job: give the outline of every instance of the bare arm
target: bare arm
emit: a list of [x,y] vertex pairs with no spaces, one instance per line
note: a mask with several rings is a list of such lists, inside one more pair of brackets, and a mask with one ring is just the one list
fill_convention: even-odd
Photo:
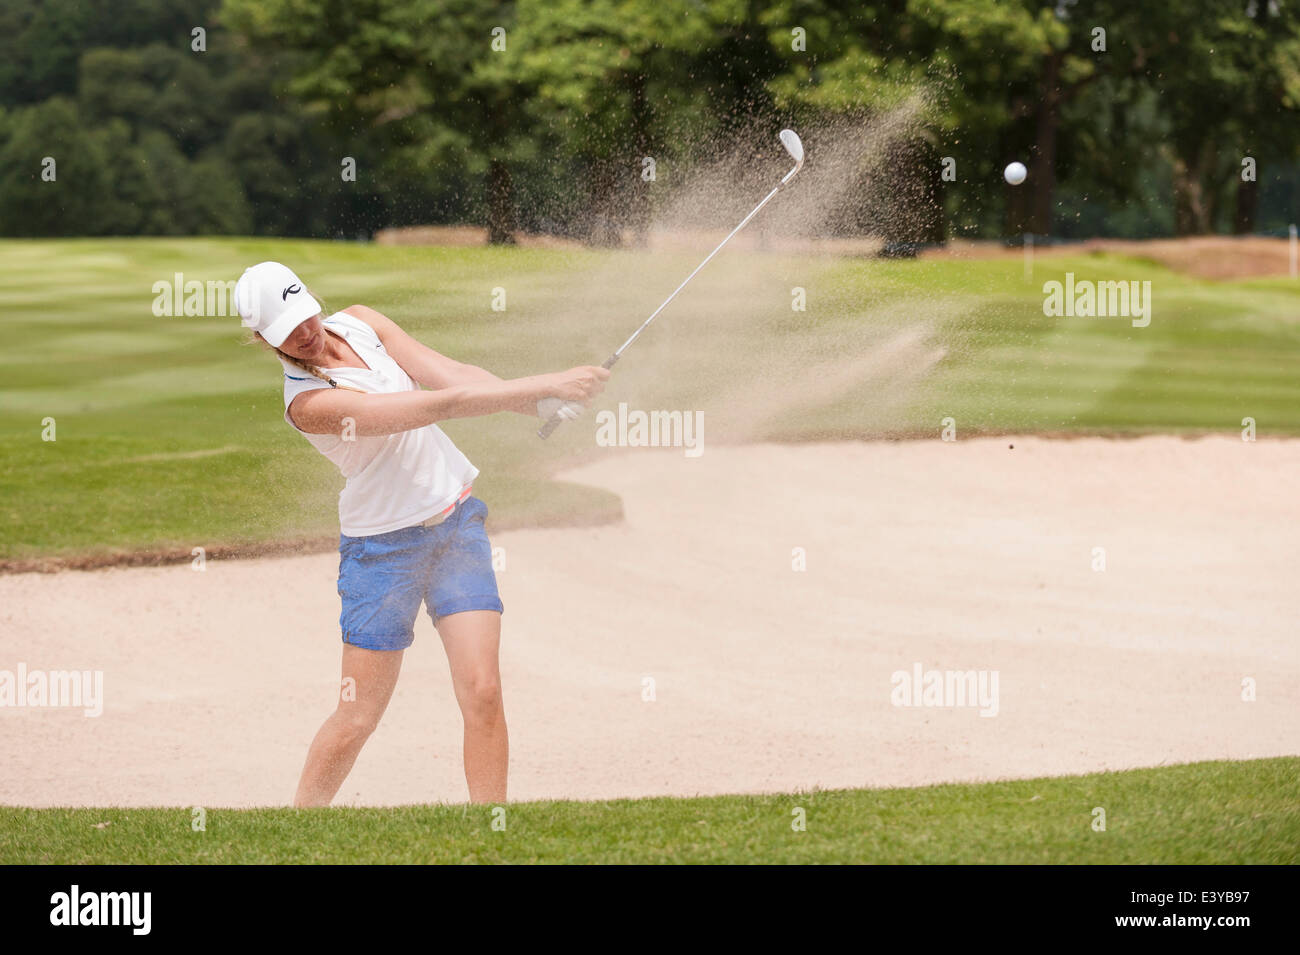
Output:
[[367,436],[392,434],[423,427],[438,421],[512,411],[534,415],[537,401],[546,397],[556,397],[585,403],[602,390],[609,371],[599,367],[581,366],[562,373],[548,374],[504,381],[494,378],[490,381],[459,385],[435,390],[379,394],[366,394],[339,389],[317,389],[299,394],[289,405],[289,416],[302,431],[319,434],[340,434],[350,422],[358,435]]
[[[343,311],[361,319],[373,328],[388,352],[415,381],[429,389],[444,389],[459,385],[480,384],[502,381],[499,377],[479,367],[460,362],[441,354],[412,337],[393,321],[377,311],[362,305],[353,305]],[[535,414],[535,408],[517,409],[530,416]]]

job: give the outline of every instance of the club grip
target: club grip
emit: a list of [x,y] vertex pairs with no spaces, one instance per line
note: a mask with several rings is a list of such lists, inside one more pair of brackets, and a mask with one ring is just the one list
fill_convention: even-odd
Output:
[[[538,432],[539,438],[545,440],[555,431],[562,422],[562,420],[557,413],[549,418]],[[616,353],[610,356],[601,366],[607,370],[611,369],[618,360],[620,356]]]
[[544,439],[548,438],[551,433],[558,427],[562,420],[557,413],[549,418],[538,432],[539,438]]

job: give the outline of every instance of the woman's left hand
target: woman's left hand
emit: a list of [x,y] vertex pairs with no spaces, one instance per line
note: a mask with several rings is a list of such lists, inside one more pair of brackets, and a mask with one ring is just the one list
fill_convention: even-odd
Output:
[[581,415],[584,409],[583,405],[574,401],[568,401],[555,397],[542,398],[537,403],[537,412],[539,417],[544,420],[548,420],[558,413],[562,421],[572,421]]

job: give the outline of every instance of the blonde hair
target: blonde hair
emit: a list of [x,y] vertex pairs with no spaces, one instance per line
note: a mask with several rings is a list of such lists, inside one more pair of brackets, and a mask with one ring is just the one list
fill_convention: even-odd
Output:
[[[334,388],[365,394],[365,390],[349,385],[340,383],[326,374],[319,368],[309,363],[304,360],[288,354],[277,347],[271,345],[257,332],[253,332],[253,338],[269,350],[273,351],[282,359],[318,379],[326,382]],[[307,293],[313,297],[322,306],[321,317],[329,314],[325,303],[306,288]]]

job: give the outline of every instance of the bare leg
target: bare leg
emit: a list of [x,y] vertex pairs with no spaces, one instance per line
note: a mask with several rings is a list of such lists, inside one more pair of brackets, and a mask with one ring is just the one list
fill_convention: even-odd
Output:
[[342,658],[343,684],[337,709],[323,724],[311,744],[295,798],[295,807],[328,806],[350,771],[363,745],[382,717],[397,681],[404,651],[371,651],[344,643]]
[[503,803],[507,798],[508,737],[503,704],[498,658],[501,614],[495,611],[465,611],[440,618],[437,627],[447,653],[455,694],[464,719],[464,765],[471,803]]

